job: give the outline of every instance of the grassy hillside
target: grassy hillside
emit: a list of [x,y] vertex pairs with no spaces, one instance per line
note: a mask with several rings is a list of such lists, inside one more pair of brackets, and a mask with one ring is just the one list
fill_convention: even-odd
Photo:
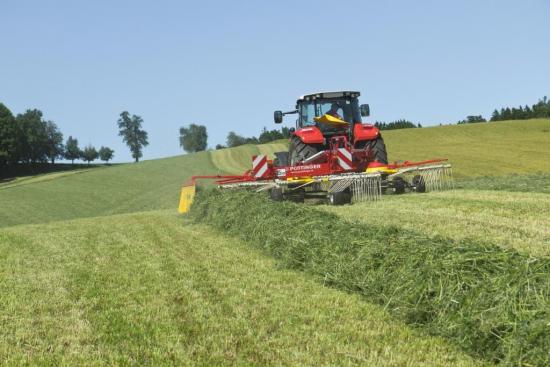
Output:
[[246,145],[238,148],[228,149],[224,149],[211,152],[213,164],[222,171],[234,174],[239,174],[251,168],[252,156],[259,154],[266,154],[270,157],[274,157],[274,152],[283,151],[288,151],[288,144],[286,140],[282,140],[268,144],[258,145]]
[[26,223],[40,223],[58,220],[115,214],[157,209],[176,208],[179,196],[179,189],[192,175],[228,173],[242,173],[251,166],[251,156],[260,153],[271,154],[275,151],[286,149],[285,143],[277,142],[258,146],[246,145],[241,147],[141,162],[136,164],[129,164],[49,174],[12,181],[0,185],[0,201],[3,209],[0,213],[0,227]]
[[297,272],[281,270],[274,261],[232,239],[214,232],[208,227],[189,224],[169,210],[0,229],[0,359],[3,365],[221,365],[377,365],[473,366],[480,365],[439,338],[420,335],[389,316],[381,307],[364,302],[358,297],[330,289]]
[[397,130],[383,132],[389,155],[389,160],[421,160],[440,157],[449,159],[453,166],[453,172],[457,178],[511,174],[526,174],[538,172],[550,172],[550,120],[513,121],[459,125]]
[[[194,174],[240,173],[251,167],[251,156],[260,153],[271,154],[276,151],[285,150],[286,143],[281,141],[260,146],[248,145],[236,148],[181,156],[102,168],[66,175],[56,175],[34,178],[19,185],[0,185],[0,201],[3,209],[0,213],[0,227],[26,223],[38,223],[50,221],[158,209],[177,208],[179,187]],[[418,160],[436,157],[450,157],[456,177],[464,177],[513,173],[550,172],[550,120],[533,120],[527,121],[504,122],[390,131],[384,133],[391,159],[403,159]]]

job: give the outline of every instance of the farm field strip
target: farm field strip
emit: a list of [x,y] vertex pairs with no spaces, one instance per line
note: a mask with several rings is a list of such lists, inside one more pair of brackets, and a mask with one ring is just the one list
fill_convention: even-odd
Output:
[[390,160],[408,160],[412,161],[436,158],[448,158],[453,165],[453,172],[457,178],[484,176],[495,176],[511,174],[531,174],[539,172],[550,173],[550,119],[535,119],[524,121],[508,121],[473,124],[381,131],[387,147]]
[[550,195],[542,193],[528,193],[482,190],[456,190],[423,194],[389,195],[376,202],[369,202],[337,207],[321,206],[319,208],[338,215],[350,221],[380,226],[391,225],[413,231],[418,231],[430,236],[441,236],[457,240],[472,239],[479,242],[498,245],[510,248],[536,256],[550,256]]
[[362,295],[369,301],[383,306],[395,317],[435,335],[443,336],[478,358],[500,362],[506,365],[526,365],[545,366],[550,363],[548,351],[550,316],[548,309],[550,302],[550,258],[536,257],[470,239],[456,240],[439,236],[434,237],[394,226],[352,223],[336,215],[313,207],[291,203],[275,203],[254,193],[209,191],[200,193],[190,215],[193,219],[235,236],[279,260],[286,268],[301,270],[315,277],[324,284]]
[[0,229],[0,359],[6,365],[36,364],[47,365],[74,364],[111,365],[115,364],[184,365],[252,364],[303,365],[345,365],[411,366],[482,365],[441,339],[420,334],[392,318],[380,307],[367,303],[359,297],[324,287],[302,273],[281,269],[276,262],[234,239],[216,233],[209,227],[191,224],[169,211],[156,211]]
[[498,176],[485,176],[463,179],[455,182],[455,187],[458,188],[473,190],[490,190],[516,192],[529,192],[550,194],[550,173],[540,173],[538,174],[517,174]]
[[87,169],[85,168],[49,173],[41,174],[33,176],[26,176],[3,182],[0,181],[0,190],[30,184],[52,180],[71,175],[86,172],[100,167],[96,167]]

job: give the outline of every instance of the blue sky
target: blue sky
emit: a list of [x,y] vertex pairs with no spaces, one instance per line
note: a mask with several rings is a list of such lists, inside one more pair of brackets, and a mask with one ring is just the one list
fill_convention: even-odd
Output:
[[[262,127],[274,128],[272,110],[292,108],[298,95],[319,90],[352,89],[362,91],[361,102],[371,104],[372,120],[389,121],[404,118],[427,125],[454,122],[470,114],[483,114],[487,118],[495,107],[532,103],[550,92],[550,0],[516,1],[269,1],[46,1],[2,0],[0,16],[0,100],[16,114],[32,107],[42,109],[45,117],[56,122],[64,134],[77,137],[81,145],[109,146],[115,149],[115,161],[131,161],[130,153],[117,134],[116,121],[120,112],[125,110],[143,117],[150,142],[144,153],[145,160],[183,153],[178,142],[179,127],[191,123],[205,124],[208,129],[210,147],[223,143],[230,129],[244,136],[258,135]],[[292,127],[292,117],[284,122]]]

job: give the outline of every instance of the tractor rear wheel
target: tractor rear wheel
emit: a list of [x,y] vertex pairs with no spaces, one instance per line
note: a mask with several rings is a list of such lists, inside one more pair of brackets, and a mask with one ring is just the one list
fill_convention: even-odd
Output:
[[303,161],[317,153],[322,150],[321,145],[317,144],[307,144],[303,143],[299,137],[293,136],[290,141],[289,151],[290,163],[291,165],[295,165],[295,164]]
[[383,139],[380,134],[376,139],[356,142],[355,149],[371,149],[372,153],[373,160],[375,160],[383,164],[388,164],[388,161],[386,147]]

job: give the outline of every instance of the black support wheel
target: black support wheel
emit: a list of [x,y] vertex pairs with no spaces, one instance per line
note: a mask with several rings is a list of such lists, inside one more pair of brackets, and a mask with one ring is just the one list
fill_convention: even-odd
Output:
[[333,206],[349,204],[351,203],[351,193],[347,190],[339,192],[333,192],[329,193],[328,197],[328,201],[330,205],[335,205]]
[[394,191],[395,194],[403,194],[407,185],[404,179],[400,177],[394,177],[392,180],[392,184]]
[[284,198],[282,189],[279,187],[274,187],[269,190],[269,195],[271,199],[271,200],[279,202],[283,201]]
[[426,186],[424,178],[420,175],[415,175],[412,180],[412,187],[413,185],[415,191],[419,193],[425,193],[426,191]]
[[293,136],[290,141],[289,152],[290,164],[293,165],[297,163],[301,162],[312,156],[316,154],[323,149],[320,144],[307,144],[303,143],[299,137]]
[[371,150],[373,155],[373,159],[383,164],[388,164],[388,161],[386,147],[383,139],[380,134],[376,139],[364,141],[360,141],[356,143],[355,148],[358,149],[362,149]]

